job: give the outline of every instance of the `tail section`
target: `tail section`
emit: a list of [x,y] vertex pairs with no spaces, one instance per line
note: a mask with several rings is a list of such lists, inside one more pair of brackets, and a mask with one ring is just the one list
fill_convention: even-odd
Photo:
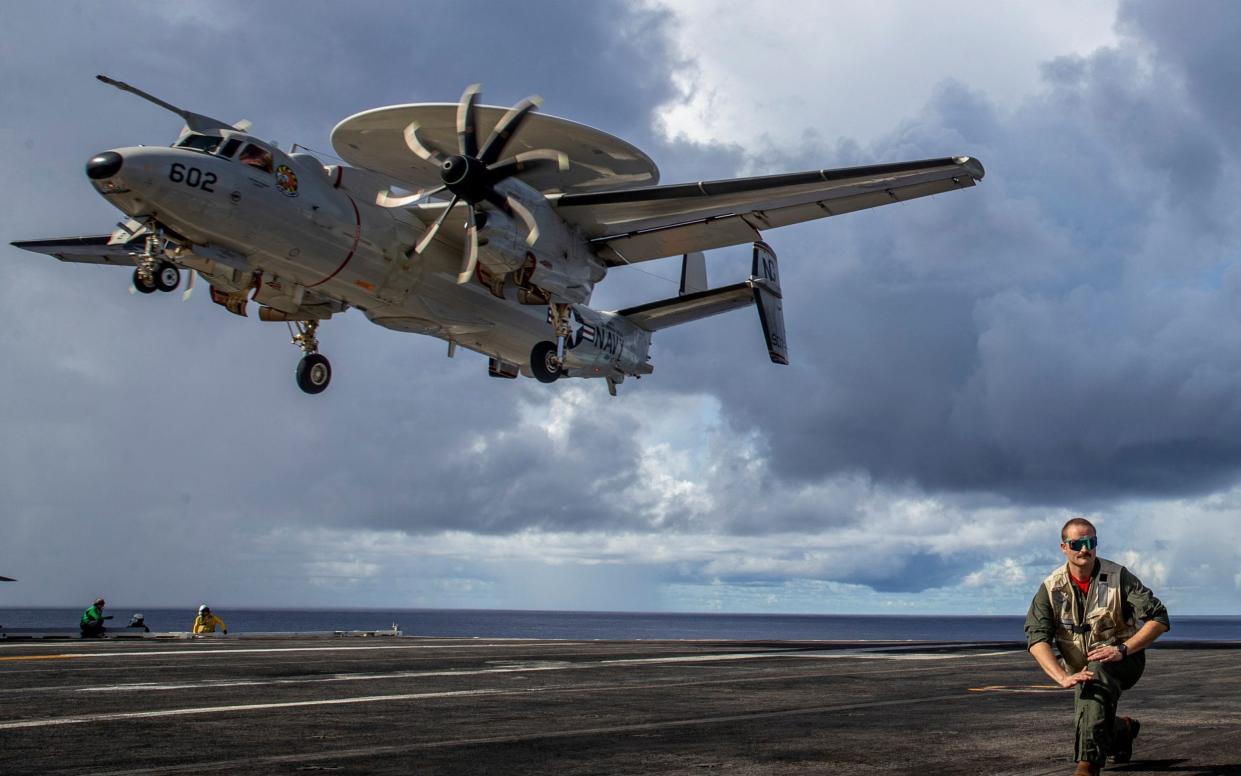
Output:
[[759,316],[770,357],[773,363],[788,365],[788,352],[782,302],[782,294],[779,279],[777,258],[772,248],[762,241],[754,242],[752,276],[749,283],[753,290],[754,300]]
[[649,333],[754,304],[758,309],[761,324],[771,360],[775,363],[788,365],[787,345],[777,262],[774,251],[763,242],[755,242],[752,275],[747,281],[707,290],[705,266],[701,253],[687,254],[683,260],[681,288],[679,296],[617,311],[617,315]]

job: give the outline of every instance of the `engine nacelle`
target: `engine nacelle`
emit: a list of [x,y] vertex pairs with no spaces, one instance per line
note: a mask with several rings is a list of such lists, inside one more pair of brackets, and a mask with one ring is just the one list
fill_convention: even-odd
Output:
[[486,244],[480,246],[479,262],[492,277],[509,276],[514,284],[526,291],[523,300],[533,304],[545,304],[549,301],[582,305],[589,301],[595,284],[605,277],[607,269],[603,261],[596,256],[583,236],[558,216],[542,193],[515,179],[507,179],[496,186],[497,191],[518,201],[529,211],[537,225],[537,238],[532,246],[527,242],[528,230],[525,221],[491,208],[486,211],[486,223],[480,233]]
[[647,361],[651,339],[650,333],[619,315],[597,311],[581,305],[571,307],[569,324],[571,335],[566,342],[564,368],[569,376],[593,377],[649,374],[653,369]]

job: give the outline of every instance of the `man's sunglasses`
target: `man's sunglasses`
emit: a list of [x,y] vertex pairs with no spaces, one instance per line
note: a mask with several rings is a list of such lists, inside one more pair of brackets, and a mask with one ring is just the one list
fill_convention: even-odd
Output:
[[1098,543],[1097,537],[1092,536],[1079,539],[1067,540],[1064,542],[1072,551],[1093,550],[1097,547]]

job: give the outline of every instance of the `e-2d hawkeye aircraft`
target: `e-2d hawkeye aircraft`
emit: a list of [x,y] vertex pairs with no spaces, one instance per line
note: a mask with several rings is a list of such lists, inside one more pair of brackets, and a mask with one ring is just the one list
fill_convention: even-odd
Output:
[[[319,353],[318,324],[354,306],[381,327],[434,336],[488,357],[491,376],[515,378],[521,373],[549,384],[561,377],[603,377],[612,396],[625,377],[650,374],[649,349],[655,331],[755,303],[772,362],[788,364],[780,282],[775,254],[759,235],[764,230],[972,186],[985,175],[979,160],[962,156],[840,169],[660,186],[657,167],[640,149],[596,129],[536,112],[538,97],[524,100],[508,110],[478,104],[479,86],[468,87],[458,103],[396,105],[357,113],[334,127],[331,146],[347,165],[324,165],[311,153],[289,153],[250,134],[248,121],[231,124],[177,107],[102,74],[98,79],[182,116],[186,124],[172,147],[135,146],[104,151],[86,162],[86,175],[99,193],[128,217],[109,235],[12,243],[65,261],[133,266],[133,289],[144,294],[177,289],[183,268],[209,282],[211,300],[242,317],[253,300],[263,321],[285,322],[303,355],[294,374],[301,390],[316,395],[330,384],[331,364]],[[682,255],[681,289],[677,296],[614,312],[588,307],[594,288],[613,267]],[[708,289],[703,251],[746,243],[754,243],[752,275],[744,282]]]

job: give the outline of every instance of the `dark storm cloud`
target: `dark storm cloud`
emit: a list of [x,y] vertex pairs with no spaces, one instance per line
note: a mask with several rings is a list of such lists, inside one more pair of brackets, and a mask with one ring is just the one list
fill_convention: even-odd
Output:
[[[413,533],[642,526],[654,519],[640,509],[623,509],[608,494],[633,485],[639,451],[627,426],[604,413],[580,412],[569,439],[551,439],[539,420],[523,421],[519,413],[555,402],[556,388],[485,378],[485,361],[469,353],[447,361],[442,342],[380,330],[353,313],[327,323],[319,334],[336,372],[331,392],[313,399],[295,391],[290,375],[297,356],[282,327],[238,319],[208,303],[202,287],[191,302],[127,295],[128,272],[67,265],[5,246],[0,273],[0,348],[9,366],[0,372],[3,530],[0,560],[33,578],[36,569],[22,558],[73,570],[38,581],[78,598],[120,557],[146,557],[152,579],[178,568],[207,577],[220,562],[254,577],[255,542],[273,531],[319,525],[402,529]],[[3,59],[4,156],[25,204],[0,214],[5,240],[105,232],[118,217],[84,182],[83,160],[104,147],[171,141],[181,120],[133,97],[97,84],[94,73],[109,73],[185,107],[229,120],[248,117],[262,136],[325,148],[334,123],[356,111],[391,103],[456,100],[467,83],[484,82],[486,102],[508,104],[536,91],[546,97],[546,109],[643,142],[657,104],[671,96],[661,14],[618,3],[218,4],[198,9],[141,5],[29,9],[9,19]]]
[[[1241,435],[1241,272],[1235,267],[1236,109],[1226,77],[1239,66],[1229,43],[1240,31],[1223,8],[1203,41],[1161,5],[1124,4],[1119,47],[1047,63],[1043,91],[1009,111],[963,83],[943,83],[922,109],[878,141],[830,141],[829,129],[809,128],[795,144],[693,146],[653,136],[653,110],[677,97],[665,16],[620,3],[214,4],[202,11],[144,5],[31,9],[11,15],[0,73],[1,147],[21,195],[0,216],[6,240],[105,231],[118,217],[82,180],[82,161],[104,147],[170,141],[181,121],[90,78],[103,71],[219,119],[250,118],[262,136],[327,149],[331,126],[356,111],[398,102],[455,101],[466,84],[482,81],[486,103],[508,104],[537,91],[547,112],[597,126],[649,151],[671,182],[968,153],[982,157],[990,174],[977,189],[772,232],[782,264],[793,366],[769,366],[753,310],[658,333],[654,375],[609,400],[603,386],[487,380],[480,356],[445,357],[441,341],[382,330],[349,313],[319,331],[336,376],[328,393],[306,397],[291,386],[297,357],[282,327],[233,318],[204,300],[129,297],[125,271],[65,265],[5,247],[0,269],[0,429],[0,564],[56,597],[89,598],[122,560],[134,566],[128,580],[208,580],[235,600],[299,600],[301,543],[282,539],[305,529],[390,529],[424,537],[453,528],[495,538],[537,530],[807,536],[874,523],[866,503],[952,491],[954,503],[1043,503],[1202,492],[1235,481]],[[774,581],[791,572],[901,593],[952,584],[961,558],[929,550],[934,534],[886,544],[908,518],[890,513],[868,548],[800,566],[730,557],[717,572],[706,564],[664,565],[664,578]],[[685,478],[709,490],[708,506],[658,492],[651,473],[667,468],[642,435],[703,393],[718,399],[720,419],[706,440],[672,440],[707,461]],[[646,272],[676,277],[674,261],[613,272],[595,302],[617,308],[676,292]],[[712,256],[712,280],[732,283],[750,270],[746,250]]]
[[[1231,213],[1238,189],[1229,136],[1232,96],[1214,88],[1209,61],[1190,39],[1162,31],[1154,42],[1144,37],[1164,13],[1144,6],[1126,6],[1128,36],[1115,48],[1048,64],[1042,93],[1004,114],[961,84],[942,85],[921,114],[870,147],[811,145],[783,161],[786,169],[969,153],[985,161],[989,175],[976,189],[767,234],[781,256],[793,365],[784,369],[761,364],[761,341],[752,314],[736,314],[721,324],[661,334],[659,360],[674,366],[660,377],[686,391],[706,373],[726,369],[730,376],[716,385],[726,416],[738,430],[758,430],[769,441],[775,489],[843,473],[861,473],[893,486],[912,483],[932,491],[991,493],[1025,502],[1090,504],[1109,497],[1198,494],[1235,482],[1241,461],[1236,396],[1241,389],[1235,229]],[[1231,12],[1214,18],[1211,39],[1227,40],[1241,31]],[[1225,73],[1237,63],[1236,48],[1206,46]],[[723,367],[732,352],[752,354],[743,367]]]
[[1216,133],[1224,149],[1235,154],[1235,139],[1241,130],[1241,106],[1236,99],[1236,85],[1241,79],[1241,59],[1236,56],[1236,33],[1241,24],[1241,7],[1222,0],[1201,0],[1173,5],[1154,2],[1134,2],[1126,0],[1119,5],[1117,28],[1141,41],[1152,49],[1156,57],[1183,85],[1195,109],[1209,118],[1203,129]]

